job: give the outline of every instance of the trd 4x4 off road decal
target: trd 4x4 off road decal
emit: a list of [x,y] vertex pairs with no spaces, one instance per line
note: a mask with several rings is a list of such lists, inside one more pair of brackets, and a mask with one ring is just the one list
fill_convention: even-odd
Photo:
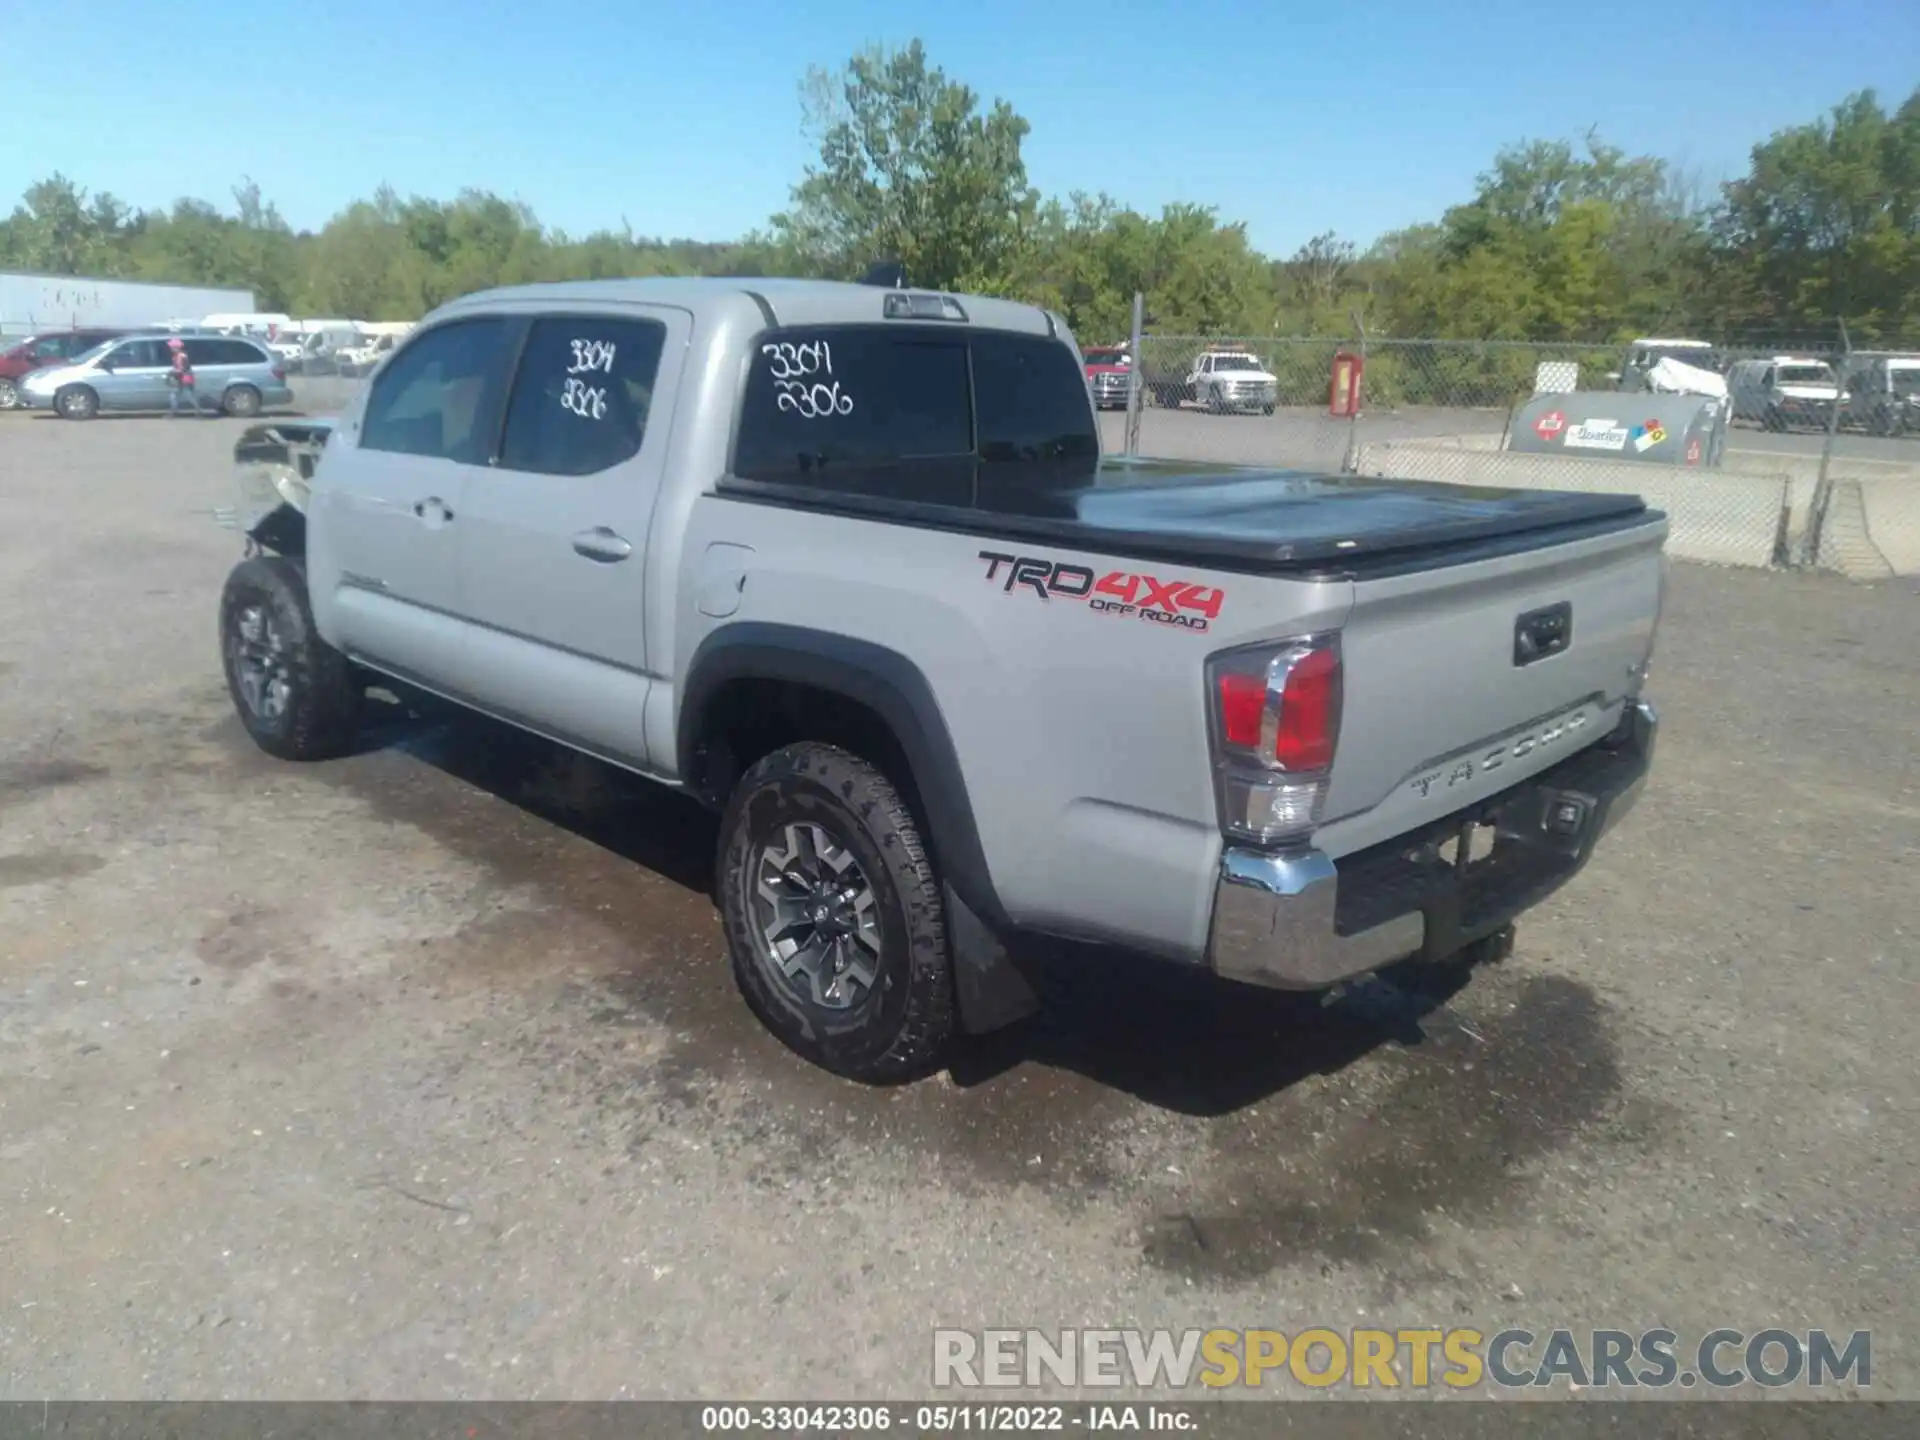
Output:
[[1218,618],[1224,599],[1224,590],[1181,580],[1166,581],[1150,575],[1116,571],[1099,576],[1090,568],[1043,558],[982,551],[978,557],[987,563],[986,580],[1000,580],[1004,594],[1027,589],[1044,600],[1064,599],[1085,601],[1095,611],[1196,631],[1206,631],[1211,620]]

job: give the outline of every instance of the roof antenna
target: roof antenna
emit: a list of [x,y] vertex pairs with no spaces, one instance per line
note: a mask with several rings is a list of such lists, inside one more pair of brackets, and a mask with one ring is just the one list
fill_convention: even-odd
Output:
[[880,261],[870,268],[860,283],[865,285],[901,289],[907,286],[906,270],[904,264],[896,260]]

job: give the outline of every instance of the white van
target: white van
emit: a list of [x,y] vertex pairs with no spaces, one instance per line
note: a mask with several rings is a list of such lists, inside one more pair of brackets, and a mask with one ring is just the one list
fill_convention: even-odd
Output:
[[274,347],[291,366],[303,374],[329,374],[338,369],[338,353],[363,343],[366,337],[358,323],[347,319],[327,318],[306,318],[295,321],[290,332],[283,332],[284,346],[277,343]]
[[1815,357],[1778,355],[1771,358],[1741,360],[1730,366],[1726,377],[1734,419],[1758,422],[1768,430],[1784,431],[1800,425],[1826,429],[1835,404],[1845,402],[1835,372],[1828,363]]

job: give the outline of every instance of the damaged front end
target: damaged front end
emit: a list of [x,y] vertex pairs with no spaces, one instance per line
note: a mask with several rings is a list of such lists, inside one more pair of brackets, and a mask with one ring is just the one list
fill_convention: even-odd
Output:
[[331,420],[286,419],[249,426],[233,447],[239,505],[216,512],[221,524],[246,536],[248,556],[266,551],[293,557],[305,553],[305,518],[313,473],[334,426]]

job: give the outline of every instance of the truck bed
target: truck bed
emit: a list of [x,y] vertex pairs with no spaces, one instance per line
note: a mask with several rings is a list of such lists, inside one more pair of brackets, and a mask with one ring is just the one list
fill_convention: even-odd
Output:
[[1248,573],[1320,579],[1361,579],[1476,561],[1652,523],[1662,518],[1638,496],[1518,490],[1174,461],[1108,458],[1085,483],[1053,487],[993,483],[992,467],[983,467],[975,506],[961,507],[728,477],[717,488],[728,497],[802,506],[871,519],[988,534]]

